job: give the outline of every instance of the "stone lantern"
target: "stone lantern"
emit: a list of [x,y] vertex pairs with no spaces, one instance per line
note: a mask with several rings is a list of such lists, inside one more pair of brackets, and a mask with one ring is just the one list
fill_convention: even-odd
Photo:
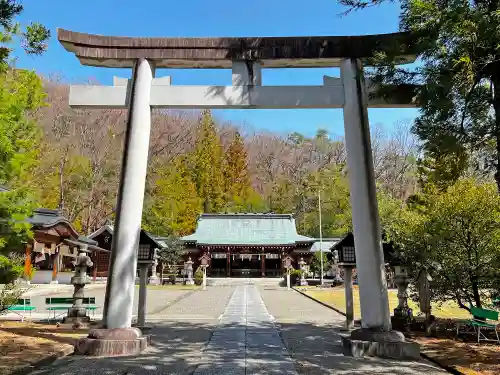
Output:
[[159,249],[155,248],[154,251],[155,255],[151,266],[151,275],[149,278],[149,284],[153,285],[157,285],[160,284],[160,280],[158,276],[157,277],[157,272],[158,260],[159,256],[157,255],[159,251]]
[[353,270],[356,266],[356,251],[354,242],[354,238],[352,234],[349,234],[336,244],[333,250],[334,252],[334,258],[337,266],[343,269],[344,277],[344,288],[346,304],[346,324],[345,328],[348,332],[354,328],[354,304],[352,278]]
[[394,274],[394,280],[398,290],[397,296],[398,298],[398,306],[394,310],[394,315],[392,318],[392,325],[395,330],[408,331],[412,318],[412,309],[409,308],[407,300],[408,300],[408,295],[407,290],[409,283],[409,276],[408,267],[402,263],[400,258],[393,263],[395,273]]
[[93,266],[93,262],[88,254],[90,253],[89,246],[96,248],[97,242],[84,236],[79,236],[77,240],[78,241],[66,240],[67,244],[74,245],[78,248],[78,254],[76,259],[73,263],[75,267],[75,274],[71,279],[71,283],[74,287],[73,299],[73,303],[72,307],[68,309],[68,314],[64,319],[63,323],[68,324],[72,324],[74,328],[79,328],[84,324],[90,322],[90,318],[87,314],[87,310],[84,306],[84,289],[85,285],[91,283],[91,279],[87,274],[87,269]]
[[300,282],[300,286],[307,286],[308,284],[305,278],[305,265],[307,264],[301,256],[300,262],[299,260],[299,265],[301,272]]
[[188,261],[185,262],[185,267],[186,277],[187,275],[186,285],[194,285],[193,274],[193,263],[194,263],[189,256]]
[[146,307],[147,303],[147,293],[148,271],[149,269],[154,263],[158,257],[157,252],[158,249],[153,247],[149,244],[139,244],[138,253],[138,259],[137,263],[139,268],[139,274],[140,278],[139,283],[139,297],[138,306],[137,325],[144,328],[145,326]]

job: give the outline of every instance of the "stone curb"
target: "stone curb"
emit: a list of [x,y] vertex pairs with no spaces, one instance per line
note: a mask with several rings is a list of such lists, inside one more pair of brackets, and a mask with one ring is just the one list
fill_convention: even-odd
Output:
[[[461,371],[454,367],[448,366],[443,364],[439,361],[427,355],[428,354],[420,353],[421,357],[437,365],[448,372],[455,375],[469,375],[472,373],[465,373]],[[474,373],[479,375],[482,374],[474,371]]]
[[11,375],[26,375],[30,374],[34,371],[49,365],[53,363],[60,358],[68,356],[74,354],[74,347],[72,346],[65,349],[59,351],[53,354],[49,355],[42,359],[18,369],[8,374]]
[[300,294],[320,304],[340,314],[344,316],[346,316],[345,312],[342,311],[334,307],[319,300],[318,300],[311,296],[294,287],[291,288]]
[[[466,375],[466,374],[452,367],[444,365],[437,360],[425,354],[421,353],[420,352],[420,356],[425,359],[437,365],[446,371],[452,374],[459,375]],[[344,316],[347,315],[342,311],[315,298],[299,290],[294,287],[292,287],[293,290],[306,297]]]

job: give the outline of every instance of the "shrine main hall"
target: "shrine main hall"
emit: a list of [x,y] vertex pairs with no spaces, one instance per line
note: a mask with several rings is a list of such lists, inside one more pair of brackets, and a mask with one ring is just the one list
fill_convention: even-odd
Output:
[[207,273],[208,277],[282,277],[287,259],[289,259],[294,268],[298,268],[298,263],[302,257],[308,263],[312,255],[311,248],[316,239],[298,234],[294,218],[291,214],[253,213],[239,213],[237,214],[203,214],[199,216],[195,233],[181,238],[185,246],[185,257],[191,257],[196,268],[204,258],[208,263]]

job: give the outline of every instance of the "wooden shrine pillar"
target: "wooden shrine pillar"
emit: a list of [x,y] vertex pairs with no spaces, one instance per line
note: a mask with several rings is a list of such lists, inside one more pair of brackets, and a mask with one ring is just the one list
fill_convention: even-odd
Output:
[[94,260],[93,277],[93,281],[95,282],[97,278],[97,274],[99,261],[99,254],[96,250],[94,253]]
[[261,258],[261,276],[264,277],[266,276],[265,257],[266,259],[265,253],[262,253]]
[[57,277],[58,277],[60,261],[60,253],[58,248],[55,252],[53,260],[53,264],[52,279],[51,283],[57,284],[58,282]]
[[32,264],[31,257],[32,259],[32,244],[27,242],[25,252],[24,272],[24,278],[26,281],[30,281],[31,272]]
[[228,248],[227,257],[227,277],[231,277],[231,252],[230,248]]

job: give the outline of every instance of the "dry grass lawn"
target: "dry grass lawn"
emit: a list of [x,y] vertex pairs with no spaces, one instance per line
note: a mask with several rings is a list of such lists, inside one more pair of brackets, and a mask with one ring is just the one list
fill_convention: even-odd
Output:
[[[309,288],[302,291],[311,296],[342,311],[345,311],[345,302],[344,287],[340,288],[320,289],[313,289]],[[469,319],[469,314],[466,310],[459,308],[457,304],[451,301],[441,304],[433,304],[433,313],[437,318],[451,319],[455,318],[462,319]],[[354,285],[354,311],[355,319],[359,319],[361,316],[360,312],[359,295],[357,287]],[[393,290],[389,290],[389,302],[391,313],[398,303],[397,291]],[[409,305],[413,310],[416,317],[419,313],[418,305],[411,301],[408,301]]]
[[85,336],[89,330],[70,330],[58,328],[54,325],[37,324],[26,322],[23,323],[19,322],[1,321],[0,324],[0,375],[6,375],[18,369],[36,362],[50,355],[72,347],[75,339]]
[[421,337],[412,338],[421,345],[421,352],[445,365],[452,367],[467,375],[473,375],[477,374],[486,375],[496,375],[500,374],[500,345],[492,343],[488,343],[462,342],[450,339]]

